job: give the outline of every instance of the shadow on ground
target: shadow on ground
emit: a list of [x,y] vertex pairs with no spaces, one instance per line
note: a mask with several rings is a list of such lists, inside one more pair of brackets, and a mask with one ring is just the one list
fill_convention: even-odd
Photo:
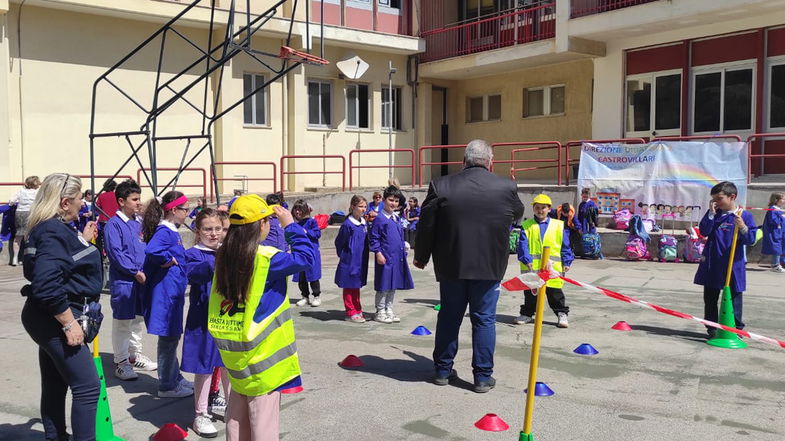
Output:
[[41,418],[30,418],[27,422],[19,424],[10,424],[6,423],[0,424],[0,440],[7,441],[15,440],[16,441],[38,440],[43,439],[43,431],[38,429],[33,429],[33,426],[41,423]]
[[641,325],[636,325],[632,327],[634,331],[642,331],[656,335],[676,337],[686,340],[700,342],[706,341],[707,337],[706,333],[670,329],[661,327]]

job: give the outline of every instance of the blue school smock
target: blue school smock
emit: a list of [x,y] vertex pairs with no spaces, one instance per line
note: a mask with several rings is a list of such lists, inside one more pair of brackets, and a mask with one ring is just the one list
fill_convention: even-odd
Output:
[[11,205],[5,204],[0,206],[0,214],[2,214],[2,222],[0,225],[0,241],[10,241],[14,237],[16,228],[15,225],[15,217],[16,205]]
[[785,212],[775,205],[768,207],[772,210],[766,213],[763,225],[762,254],[771,255],[783,255],[783,233],[785,229]]
[[[309,217],[296,222],[305,229],[308,238],[313,246],[316,250],[316,256],[313,265],[309,268],[305,270],[305,277],[307,282],[311,282],[320,280],[322,276],[321,267],[321,259],[319,249],[319,240],[321,236],[321,231],[315,219]],[[293,275],[293,282],[299,282],[300,278],[300,272]]]
[[[718,211],[714,216],[707,212],[699,224],[700,232],[708,237],[700,263],[694,279],[695,284],[714,289],[722,289],[725,282],[729,256],[735,224],[735,216],[729,212]],[[730,286],[733,292],[742,292],[746,290],[746,252],[745,245],[752,245],[755,241],[757,227],[750,212],[744,211],[741,217],[748,229],[746,234],[739,233],[732,271],[732,277]]]
[[576,225],[580,230],[582,234],[591,233],[596,233],[596,225],[592,226],[589,221],[589,210],[592,209],[596,210],[599,215],[599,210],[595,202],[589,199],[588,201],[580,203],[576,217]]
[[[167,221],[163,221],[157,228],[145,249],[145,255],[144,272],[147,278],[145,285],[144,306],[144,316],[148,334],[173,337],[181,335],[183,330],[184,293],[186,289],[187,281],[184,266],[186,262],[185,253],[180,235],[175,225]],[[175,258],[179,264],[166,268],[160,267]]]
[[369,256],[368,229],[366,221],[362,217],[359,221],[350,215],[341,226],[334,243],[339,260],[335,275],[335,282],[338,287],[353,289],[360,288],[366,285],[369,266]]
[[287,250],[287,245],[283,229],[280,224],[280,222],[277,217],[270,217],[269,221],[270,227],[269,233],[267,237],[261,243],[261,245],[270,246],[278,249],[284,252],[288,251]]
[[[406,217],[415,217],[419,218],[421,213],[421,210],[419,206],[417,206],[412,210],[410,209],[405,212],[409,215]],[[407,220],[408,224],[406,228],[409,230],[416,231],[418,220],[410,221]]]
[[223,366],[215,341],[208,331],[207,326],[209,300],[215,266],[215,251],[198,244],[185,252],[185,271],[190,285],[189,300],[189,307],[186,319],[183,340],[181,369],[186,372],[207,375],[212,374],[214,368]]
[[109,261],[109,278],[110,302],[113,318],[120,320],[128,320],[142,314],[141,287],[135,280],[136,273],[142,271],[145,258],[145,244],[142,239],[141,224],[137,218],[131,219],[119,210],[116,216],[112,217],[106,224],[104,231],[104,248]]
[[408,263],[406,259],[407,255],[402,228],[396,215],[390,215],[383,211],[377,216],[372,225],[370,233],[369,248],[372,253],[382,252],[386,260],[386,265],[375,264],[375,274],[374,287],[376,291],[401,290],[413,289],[414,287]]

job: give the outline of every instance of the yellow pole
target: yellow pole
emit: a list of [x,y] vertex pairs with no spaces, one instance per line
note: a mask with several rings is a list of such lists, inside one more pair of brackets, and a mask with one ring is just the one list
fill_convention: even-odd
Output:
[[[726,274],[726,278],[724,286],[729,288],[730,284],[732,275],[732,270],[737,243],[739,229],[738,225],[734,225],[734,232],[730,252],[729,261],[727,270]],[[737,216],[741,216],[742,211],[741,209],[736,212]]]
[[94,358],[98,358],[99,356],[99,346],[98,342],[99,338],[100,337],[96,336],[93,341],[92,345],[93,355]]
[[[534,440],[531,431],[535,392],[540,346],[543,316],[546,294],[546,285],[544,284],[538,289],[536,304],[534,334],[533,335],[527,394],[526,401],[524,422],[523,429],[518,440]],[[540,271],[547,270],[550,257],[550,247],[543,247]]]

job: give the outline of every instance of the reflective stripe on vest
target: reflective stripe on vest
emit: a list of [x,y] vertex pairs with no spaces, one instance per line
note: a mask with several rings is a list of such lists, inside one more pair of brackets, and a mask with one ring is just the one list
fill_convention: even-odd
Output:
[[294,328],[289,309],[289,299],[284,295],[279,303],[266,306],[275,309],[259,322],[253,320],[263,299],[271,258],[280,251],[274,247],[259,246],[254,262],[254,269],[245,305],[235,305],[226,301],[225,297],[216,291],[217,284],[213,282],[208,309],[208,329],[215,340],[223,362],[229,374],[232,388],[242,394],[250,396],[258,396],[266,394],[299,376],[300,370],[295,341]]
[[[550,219],[544,235],[541,240],[540,226],[535,219],[530,219],[523,223],[522,228],[528,239],[529,251],[532,257],[532,265],[534,269],[538,271],[541,265],[542,250],[546,246],[550,247],[550,256],[549,260],[552,264],[553,271],[563,272],[563,267],[561,259],[561,249],[563,241],[564,222],[559,220]],[[546,282],[546,287],[558,288],[562,288],[564,283],[562,279],[551,279]],[[528,267],[521,263],[521,269],[527,271]]]

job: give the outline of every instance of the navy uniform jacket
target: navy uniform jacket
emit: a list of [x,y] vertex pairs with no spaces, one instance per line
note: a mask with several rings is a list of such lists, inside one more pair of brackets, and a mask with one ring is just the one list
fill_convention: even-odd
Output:
[[[87,297],[97,301],[103,286],[100,254],[95,246],[89,243],[80,236],[68,225],[56,218],[52,218],[37,225],[29,234],[26,244],[23,266],[25,278],[31,282],[29,291],[27,290],[28,301],[54,315],[62,313],[70,306],[71,301],[76,301],[75,297]],[[69,301],[69,295],[74,299]]]

